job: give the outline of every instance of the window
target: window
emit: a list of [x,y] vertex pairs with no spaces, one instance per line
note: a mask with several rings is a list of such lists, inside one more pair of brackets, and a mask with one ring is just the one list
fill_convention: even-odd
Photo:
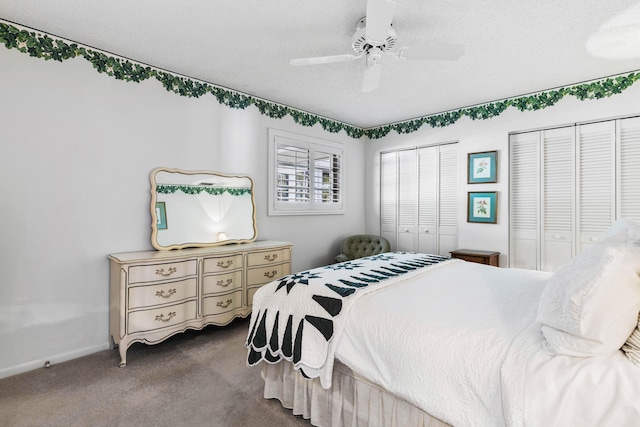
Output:
[[277,130],[269,129],[269,215],[332,214],[344,214],[343,201],[343,191],[341,186],[343,170],[343,151],[341,145],[327,141]]

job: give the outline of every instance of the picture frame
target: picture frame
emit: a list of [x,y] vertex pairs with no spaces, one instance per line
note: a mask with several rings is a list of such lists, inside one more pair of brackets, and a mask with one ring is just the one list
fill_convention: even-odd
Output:
[[497,183],[497,151],[485,151],[487,152],[468,153],[468,184],[489,183]]
[[467,222],[476,223],[486,223],[497,224],[497,192],[468,192],[468,211]]
[[167,224],[166,209],[165,202],[156,202],[155,206],[156,220],[156,226],[158,230],[165,230],[168,228]]

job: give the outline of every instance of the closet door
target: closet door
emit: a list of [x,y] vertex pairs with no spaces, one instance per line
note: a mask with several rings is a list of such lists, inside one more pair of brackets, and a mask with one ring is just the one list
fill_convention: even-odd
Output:
[[[519,134],[510,136],[511,169],[510,178],[510,266],[555,271],[574,256],[599,240],[603,234],[616,219],[624,218],[640,224],[640,117],[578,125],[574,127]],[[536,176],[540,173],[539,196],[532,197],[536,192]],[[540,161],[536,157],[536,146],[540,146]],[[541,219],[537,225],[535,216],[541,212]],[[540,256],[539,261],[533,262],[534,253]],[[538,253],[534,248],[538,244]]]
[[618,120],[617,127],[617,168],[618,172],[617,177],[617,218],[624,218],[640,225],[640,117],[631,118]]
[[414,252],[447,254],[457,248],[457,144],[423,147],[392,152],[381,153],[381,234],[389,240],[393,250]]
[[387,239],[390,243],[392,250],[396,250],[397,246],[396,236],[397,234],[397,216],[398,206],[397,202],[398,192],[398,152],[393,152],[381,153],[381,171],[380,182],[381,192],[380,196],[381,200],[381,235]]
[[436,200],[440,200],[437,206],[437,218],[438,230],[437,235],[437,252],[441,255],[449,255],[450,252],[458,248],[458,219],[457,215],[458,209],[458,188],[457,184],[458,180],[458,165],[457,144],[449,144],[438,146],[438,170],[437,191]]
[[398,222],[397,249],[400,251],[415,251],[416,245],[417,219],[418,206],[417,202],[418,182],[417,149],[398,151],[398,160],[399,164],[398,175]]
[[541,188],[542,210],[541,224],[542,232],[541,260],[539,268],[545,271],[556,271],[573,257],[574,251],[574,214],[575,184],[574,180],[575,172],[574,152],[575,142],[575,128],[572,126],[556,129],[541,131],[542,138],[542,183]]
[[439,170],[438,169],[438,147],[424,147],[418,149],[418,243],[417,252],[434,254],[437,250],[437,237],[438,233],[437,224],[437,210]]
[[537,270],[540,266],[539,258],[540,248],[539,242],[540,230],[539,218],[540,212],[540,157],[541,131],[510,135],[510,178],[509,182],[510,206],[510,227],[509,266],[513,268],[520,268]]
[[616,172],[615,149],[615,120],[578,126],[576,131],[577,137],[577,212],[577,254],[598,240],[615,220],[615,199],[616,195],[615,180]]

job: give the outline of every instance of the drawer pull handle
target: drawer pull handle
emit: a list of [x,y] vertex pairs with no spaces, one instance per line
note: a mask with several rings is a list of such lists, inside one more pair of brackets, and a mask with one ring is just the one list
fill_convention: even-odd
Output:
[[216,307],[226,308],[233,302],[232,299],[229,299],[225,302],[221,301],[217,302]]
[[226,287],[232,284],[233,283],[233,279],[229,278],[226,282],[222,280],[217,281],[217,285],[222,287]]
[[276,276],[277,272],[277,270],[274,270],[270,272],[266,272],[265,271],[264,276],[268,278],[272,278]]
[[217,266],[222,268],[226,268],[230,267],[233,263],[233,260],[229,260],[225,262],[221,261],[218,261]]
[[164,314],[156,315],[155,318],[156,321],[168,322],[169,321],[174,317],[176,316],[176,312],[169,312],[166,319],[164,316]]
[[270,262],[271,262],[277,259],[278,258],[278,254],[269,254],[265,255],[264,259]]
[[164,269],[165,268],[161,268],[156,270],[156,274],[159,275],[166,277],[170,276],[177,271],[175,267],[170,267],[166,273]]
[[168,298],[170,297],[177,292],[175,288],[173,288],[168,290],[167,294],[164,293],[164,290],[156,291],[155,295],[162,298]]

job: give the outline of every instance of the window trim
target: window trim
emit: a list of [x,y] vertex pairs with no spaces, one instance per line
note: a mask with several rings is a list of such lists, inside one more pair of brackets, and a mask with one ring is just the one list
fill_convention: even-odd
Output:
[[[268,140],[269,144],[268,151],[268,216],[289,215],[311,215],[344,214],[345,196],[344,180],[345,172],[345,161],[343,145],[338,143],[308,136],[297,134],[275,129],[269,128],[268,133]],[[290,146],[308,150],[309,156],[309,202],[302,203],[277,201],[278,184],[277,161],[277,145],[285,143]],[[316,156],[316,152],[338,155],[340,161],[338,182],[338,201],[330,203],[319,203],[315,201],[315,183],[314,176]]]

